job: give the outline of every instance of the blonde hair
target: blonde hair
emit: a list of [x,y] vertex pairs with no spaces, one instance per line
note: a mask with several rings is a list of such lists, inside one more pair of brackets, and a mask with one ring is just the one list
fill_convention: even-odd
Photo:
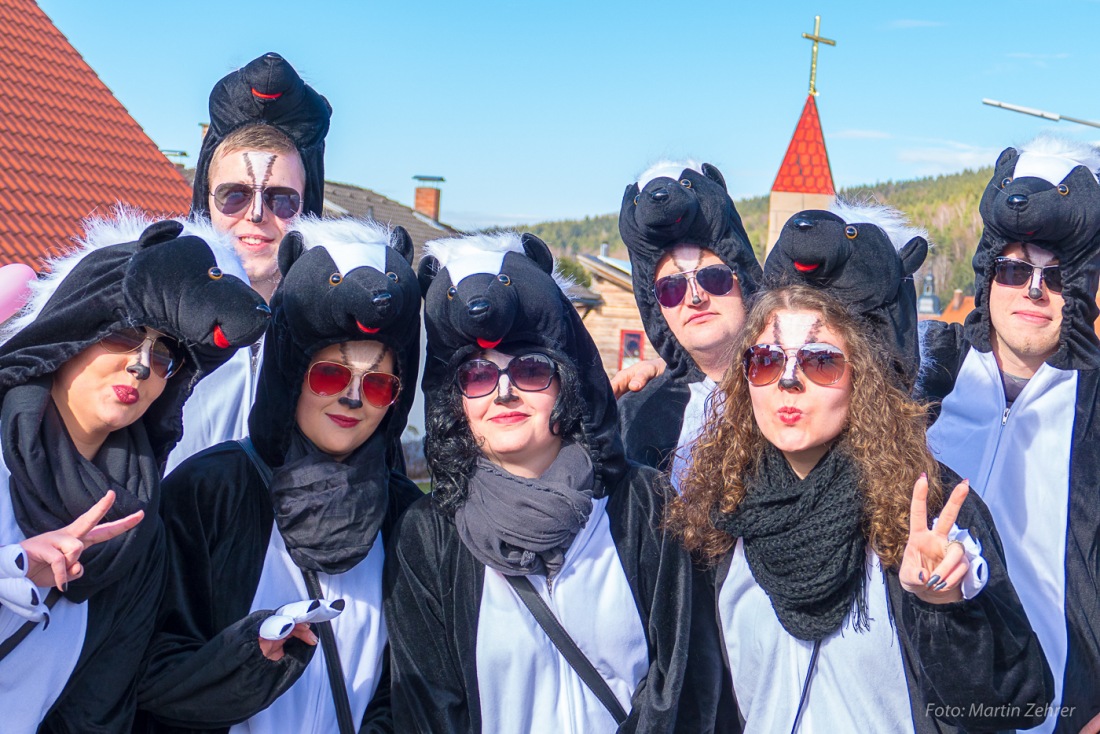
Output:
[[[844,339],[852,383],[847,423],[835,445],[856,463],[863,502],[864,536],[887,568],[899,566],[909,536],[909,513],[913,484],[921,472],[928,474],[930,514],[942,508],[943,497],[938,466],[926,444],[927,410],[908,396],[887,359],[889,351],[836,300],[817,289],[797,285],[762,293],[752,305],[734,354],[740,356],[755,343],[779,309],[816,312],[827,326]],[[717,514],[734,512],[746,494],[745,478],[756,471],[767,443],[754,418],[748,384],[739,362],[727,371],[708,413],[705,428],[692,449],[689,468],[681,484],[682,498],[668,504],[666,524],[688,550],[710,565],[733,547],[736,539],[714,527]]]

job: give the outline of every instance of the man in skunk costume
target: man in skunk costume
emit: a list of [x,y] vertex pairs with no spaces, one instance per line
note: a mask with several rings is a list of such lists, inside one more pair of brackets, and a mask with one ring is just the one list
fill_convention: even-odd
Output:
[[[325,139],[332,110],[325,98],[305,83],[290,64],[278,54],[268,53],[226,76],[215,85],[209,98],[210,124],[199,155],[193,185],[192,220],[209,223],[231,237],[253,288],[269,301],[279,280],[278,249],[290,221],[301,213],[321,216],[323,205]],[[246,435],[248,415],[255,394],[261,349],[258,345],[252,350],[243,350],[210,381],[204,383],[185,411],[186,436],[169,459],[169,471],[189,456],[215,444]]]
[[181,234],[178,222],[161,222],[146,229],[136,241],[125,242],[130,233],[98,221],[75,252],[50,264],[50,276],[33,284],[33,296],[21,315],[7,323],[0,351],[0,438],[3,444],[0,501],[0,547],[64,527],[113,496],[108,522],[145,514],[134,530],[84,551],[70,581],[59,591],[36,590],[33,608],[0,597],[0,705],[4,732],[67,731],[129,732],[134,712],[137,672],[150,635],[163,582],[164,536],[158,513],[162,464],[182,433],[181,412],[194,384],[263,332],[271,314],[261,298],[249,288],[231,247]]
[[729,345],[744,321],[744,303],[755,291],[762,272],[720,172],[713,166],[662,162],[647,170],[624,194],[619,221],[620,234],[629,251],[634,293],[648,337],[668,366],[665,372],[636,393],[624,393],[619,406],[626,457],[644,464],[670,470],[676,487],[686,459],[686,449],[701,429],[706,401],[730,362]]
[[1042,137],[1024,147],[1003,151],[979,206],[985,229],[972,262],[975,270],[975,307],[962,327],[931,322],[922,339],[923,360],[921,394],[941,404],[939,416],[929,432],[929,443],[939,459],[963,476],[972,478],[996,521],[1012,577],[1054,673],[1057,696],[1046,720],[1036,731],[1077,732],[1100,711],[1100,558],[1100,503],[1096,492],[1100,467],[1100,347],[1095,332],[1097,282],[1100,275],[1100,153],[1091,147]]
[[[271,303],[274,311],[247,440],[224,442],[189,459],[166,478],[162,511],[167,533],[169,579],[139,692],[140,707],[149,714],[149,732],[304,732],[393,731],[389,723],[386,623],[382,615],[383,540],[388,542],[395,519],[421,492],[386,462],[386,449],[402,431],[413,400],[419,349],[420,289],[410,263],[414,246],[403,228],[390,231],[371,222],[301,218],[279,248],[284,277]],[[328,613],[318,618],[294,606],[309,598],[326,600],[312,611]]]
[[[504,233],[430,242],[420,266],[429,347],[423,384],[428,408],[426,453],[433,478],[433,495],[416,503],[399,523],[394,550],[386,557],[387,619],[392,641],[395,727],[401,732],[658,731],[707,731],[714,721],[698,714],[698,700],[709,693],[685,684],[691,608],[690,560],[659,528],[668,490],[654,470],[627,462],[623,453],[614,398],[595,345],[553,274],[553,258],[545,243],[530,234]],[[537,605],[546,602],[566,633],[598,669],[589,682],[561,655],[527,604]],[[709,681],[717,693],[718,675]]]

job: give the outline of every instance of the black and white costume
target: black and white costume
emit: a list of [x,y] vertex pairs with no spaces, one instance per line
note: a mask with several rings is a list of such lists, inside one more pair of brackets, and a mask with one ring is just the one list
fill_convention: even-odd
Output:
[[[247,125],[270,125],[287,135],[296,147],[306,173],[306,185],[302,195],[302,215],[322,216],[323,203],[325,138],[329,128],[331,107],[325,98],[304,82],[291,65],[278,54],[268,53],[226,76],[215,85],[209,99],[210,126],[203,140],[195,171],[191,218],[208,223],[210,202],[209,174],[217,147],[228,135]],[[262,348],[258,345],[250,350],[241,350],[217,373],[197,390],[196,399],[189,402],[184,414],[185,436],[169,458],[167,469],[171,471],[186,458],[218,443],[243,437],[248,433],[248,415],[256,395]]]
[[[936,457],[960,474],[971,478],[997,522],[1011,574],[1055,676],[1055,704],[1039,731],[1076,732],[1100,711],[1100,553],[1100,504],[1096,492],[1100,467],[1100,437],[1095,428],[1100,417],[1100,348],[1093,326],[1098,313],[1095,300],[1100,269],[1100,153],[1090,147],[1042,138],[1018,150],[1003,151],[979,207],[985,228],[974,259],[975,308],[962,327],[931,322],[921,338],[927,365],[923,371],[922,395],[943,404],[928,435]],[[1064,304],[1058,350],[1033,374],[1014,401],[1007,400],[1001,372],[992,352],[989,298],[995,258],[1012,242],[1033,243],[1057,256],[1062,275]]]
[[[284,277],[272,300],[274,316],[267,336],[258,396],[250,417],[250,443],[273,474],[269,484],[238,441],[225,442],[191,458],[166,478],[162,513],[167,531],[168,577],[165,596],[138,697],[151,731],[338,732],[337,711],[323,650],[289,639],[280,662],[265,659],[258,644],[260,624],[282,605],[310,597],[303,571],[315,573],[323,599],[344,599],[343,613],[331,622],[354,723],[358,731],[391,731],[386,653],[387,631],[382,612],[383,541],[387,541],[398,515],[422,493],[407,478],[391,469],[385,451],[406,424],[418,367],[420,290],[411,265],[412,243],[404,229],[388,230],[371,222],[302,218],[280,245],[279,265]],[[296,425],[295,412],[312,355],[331,344],[370,339],[391,348],[404,389],[372,436],[340,462],[316,448]]]
[[[194,384],[239,348],[254,341],[266,327],[270,311],[247,283],[231,246],[180,234],[180,224],[166,221],[134,233],[139,219],[125,216],[117,222],[92,222],[80,250],[51,264],[51,275],[33,284],[33,296],[21,314],[7,324],[0,352],[0,430],[4,444],[0,471],[0,555],[27,538],[66,526],[113,489],[117,497],[105,520],[116,520],[142,509],[146,516],[134,530],[85,551],[80,560],[86,572],[70,584],[48,615],[48,624],[37,625],[0,663],[0,708],[4,732],[65,731],[128,732],[134,715],[136,675],[152,629],[163,580],[164,532],[157,514],[161,467],[182,431],[180,414]],[[134,424],[111,433],[92,461],[80,456],[50,395],[54,372],[108,335],[135,327],[150,327],[178,340],[186,354],[181,370],[169,378],[163,392]],[[9,639],[28,620],[46,618],[43,607],[0,595],[0,641]],[[49,590],[37,588],[35,595],[40,602]]]
[[688,244],[712,251],[734,271],[744,299],[754,294],[762,272],[736,208],[728,195],[724,178],[714,166],[707,164],[661,162],[647,171],[624,194],[619,221],[620,234],[628,249],[632,270],[633,290],[647,336],[667,365],[666,371],[637,392],[626,392],[619,401],[622,433],[628,459],[658,468],[670,470],[675,487],[686,460],[686,447],[693,443],[702,427],[707,399],[718,386],[706,377],[670,330],[653,290],[658,263],[675,245]]
[[[452,402],[457,366],[482,349],[515,347],[547,353],[571,378],[562,377],[562,391],[573,390],[583,407],[582,440],[564,445],[552,467],[539,479],[521,479],[480,458],[467,476],[442,478],[466,493],[455,511],[445,511],[433,496],[416,503],[399,523],[396,544],[387,561],[387,615],[392,641],[395,726],[401,732],[671,731],[705,693],[681,688],[686,674],[691,609],[690,559],[659,527],[666,494],[654,470],[628,463],[623,455],[613,395],[595,347],[574,308],[552,278],[553,259],[546,245],[533,236],[508,233],[430,242],[420,269],[425,298],[428,355],[423,384],[428,404],[429,462],[434,462],[432,427],[466,419]],[[629,717],[621,727],[556,649],[505,578],[525,575],[606,682]],[[562,514],[548,510],[530,516],[507,501],[485,499],[495,489],[518,504],[529,502],[540,508],[554,496],[573,498],[583,507],[567,517],[575,533],[557,555],[531,551],[537,540],[517,537],[541,532],[543,523]],[[500,518],[500,535],[480,546],[469,514],[475,510]],[[698,720],[683,730],[704,731]],[[432,463],[438,491],[440,464]],[[515,518],[531,517],[532,528]]]
[[[963,601],[941,605],[927,603],[900,587],[897,568],[884,568],[861,528],[862,499],[858,469],[845,451],[843,437],[804,479],[798,479],[779,451],[769,444],[747,483],[747,493],[735,513],[717,513],[716,526],[738,540],[713,571],[719,623],[736,701],[746,732],[792,731],[799,710],[798,731],[948,732],[1033,726],[1050,698],[1050,678],[1037,640],[1009,579],[996,529],[981,499],[968,497],[948,538],[962,542],[971,567],[961,586]],[[888,354],[899,385],[911,385],[917,369],[915,295],[910,277],[928,252],[923,233],[906,226],[899,213],[884,207],[839,203],[830,211],[803,211],[788,220],[763,269],[768,288],[802,283],[826,291],[843,303]],[[949,491],[959,478],[945,468],[940,481]]]

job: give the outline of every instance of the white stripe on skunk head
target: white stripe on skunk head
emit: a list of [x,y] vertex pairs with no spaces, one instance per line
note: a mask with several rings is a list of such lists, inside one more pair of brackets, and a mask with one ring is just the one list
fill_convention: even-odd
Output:
[[675,161],[661,160],[654,164],[639,176],[637,182],[639,190],[644,189],[647,184],[658,177],[667,177],[677,181],[679,180],[682,172],[686,169],[690,169],[702,173],[702,164],[692,159],[681,161]]
[[[478,234],[461,237],[439,239],[428,242],[424,245],[423,256],[434,257],[439,263],[439,270],[447,269],[452,284],[456,286],[468,276],[480,273],[498,275],[501,271],[505,255],[511,251],[527,257],[522,245],[521,236],[515,232],[502,232],[493,234]],[[564,292],[574,285],[574,281],[558,271],[556,257],[553,275],[556,284]]]
[[867,223],[875,225],[884,231],[896,250],[900,251],[905,245],[915,237],[922,237],[927,240],[929,235],[926,230],[910,225],[905,214],[894,208],[871,201],[858,202],[844,200],[839,198],[829,208],[830,212],[840,217],[846,224]]
[[1100,151],[1093,145],[1069,140],[1046,133],[1018,148],[1020,155],[1015,166],[1013,178],[1034,177],[1043,179],[1054,185],[1059,184],[1077,165],[1084,165],[1100,182]]
[[372,220],[351,218],[323,219],[312,216],[302,216],[290,223],[289,229],[300,232],[306,249],[321,247],[327,251],[341,274],[346,276],[353,269],[364,266],[372,268],[382,273],[386,272],[386,248],[390,246],[391,229]]
[[[31,295],[28,301],[18,314],[7,321],[0,332],[0,344],[33,321],[60,284],[89,253],[107,246],[137,241],[146,228],[158,221],[139,209],[118,202],[110,211],[109,216],[92,216],[83,221],[84,236],[74,241],[75,249],[68,254],[46,260],[45,264],[49,272],[29,284]],[[239,278],[247,284],[249,280],[227,234],[217,232],[207,219],[189,220],[177,219],[184,227],[182,235],[191,235],[201,237],[211,249],[221,270]]]

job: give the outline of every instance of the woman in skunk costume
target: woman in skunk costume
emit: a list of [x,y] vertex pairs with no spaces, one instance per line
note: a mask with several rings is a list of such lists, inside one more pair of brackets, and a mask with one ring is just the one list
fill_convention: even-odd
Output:
[[247,440],[225,442],[189,459],[166,478],[162,510],[168,537],[168,581],[139,694],[150,731],[317,732],[390,731],[382,594],[383,545],[397,517],[421,492],[386,463],[386,447],[403,429],[413,399],[418,363],[420,290],[410,264],[413,245],[403,228],[391,232],[369,221],[300,219],[279,247],[283,279],[272,301],[274,316],[265,344],[265,355]]
[[[528,234],[505,233],[430,242],[420,266],[429,346],[423,385],[428,406],[426,451],[435,493],[414,505],[398,525],[395,547],[386,559],[387,617],[392,640],[394,717],[398,732],[668,732],[693,715],[704,692],[684,685],[690,628],[691,582],[689,557],[659,530],[668,488],[651,468],[628,464],[623,453],[613,395],[594,344],[553,275],[553,258],[545,243]],[[568,662],[561,649],[568,638],[579,656]],[[695,718],[684,730],[705,731],[708,725]]]
[[[721,394],[694,449],[681,501],[669,506],[669,523],[700,560],[710,565],[731,688],[746,732],[826,731],[930,732],[1024,728],[1037,724],[1052,694],[1052,681],[1040,647],[1007,574],[1000,541],[986,506],[949,470],[937,464],[925,444],[926,412],[907,396],[916,367],[907,275],[920,264],[927,246],[922,237],[868,212],[842,208],[832,212],[801,212],[789,221],[764,268],[766,284],[781,284],[757,296],[736,349],[740,359],[720,385]],[[797,275],[827,270],[819,280]],[[880,275],[871,285],[867,272]]]
[[17,592],[16,598],[0,595],[0,702],[4,732],[65,731],[129,732],[135,707],[136,677],[153,625],[164,576],[164,534],[158,515],[161,467],[181,434],[181,409],[194,384],[265,330],[270,313],[261,298],[249,288],[231,248],[192,236],[179,237],[181,225],[166,221],[147,228],[136,241],[124,244],[136,219],[119,223],[95,222],[80,250],[51,264],[51,275],[33,284],[34,294],[23,314],[8,323],[0,353],[0,439],[4,445],[0,507],[0,550],[63,528],[77,539],[104,509],[109,529],[145,516],[133,529],[65,561],[68,566],[59,589],[32,588],[8,581],[0,589]]

